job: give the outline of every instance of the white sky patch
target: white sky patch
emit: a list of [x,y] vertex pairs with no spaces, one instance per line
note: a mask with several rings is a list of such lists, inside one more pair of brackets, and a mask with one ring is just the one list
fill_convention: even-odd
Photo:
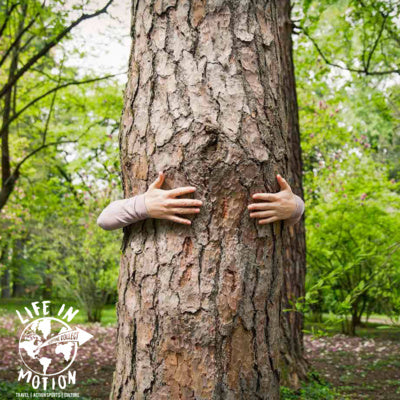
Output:
[[[62,58],[63,52],[68,55],[65,64],[72,67],[77,67],[82,75],[90,71],[99,76],[119,73],[127,71],[131,42],[130,34],[131,4],[131,0],[115,0],[108,10],[108,14],[104,14],[89,20],[84,21],[72,30],[72,40],[64,42],[62,46],[57,47],[56,53],[58,57]],[[90,0],[90,7],[91,11],[102,8],[106,4],[107,0]],[[127,75],[123,74],[117,77],[121,83],[125,83],[127,79]],[[74,54],[75,48],[84,53],[83,58],[78,54]],[[73,0],[70,0],[69,8],[73,4]]]

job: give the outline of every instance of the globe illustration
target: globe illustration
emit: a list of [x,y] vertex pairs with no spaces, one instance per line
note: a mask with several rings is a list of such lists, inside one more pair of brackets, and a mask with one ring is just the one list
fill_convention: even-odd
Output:
[[35,320],[26,326],[20,337],[19,346],[19,352],[22,360],[26,367],[36,374],[50,376],[59,374],[71,366],[76,356],[78,346],[76,342],[69,341],[50,343],[49,340],[65,332],[71,331],[71,328],[64,322],[58,319],[51,317],[46,317]]

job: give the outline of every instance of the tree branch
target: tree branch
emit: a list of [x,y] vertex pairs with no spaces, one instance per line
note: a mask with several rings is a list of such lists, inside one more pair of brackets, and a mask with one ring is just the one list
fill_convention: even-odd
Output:
[[18,44],[19,44],[20,40],[24,34],[35,22],[38,15],[37,13],[34,18],[28,23],[28,25],[21,30],[15,39],[6,51],[0,61],[0,67],[2,66],[8,57],[14,47]]
[[48,144],[43,144],[34,150],[22,159],[16,166],[12,174],[13,175],[19,175],[19,171],[21,167],[26,161],[37,153],[45,148],[52,146],[56,146],[60,144],[73,143],[74,143],[78,142],[78,138],[74,140],[69,140],[63,141],[63,140],[52,142],[46,143]]
[[389,15],[384,15],[382,24],[373,46],[369,54],[366,65],[365,69],[367,70],[369,69],[371,60],[373,55],[382,36],[384,29],[388,16]]
[[15,2],[7,12],[5,16],[5,19],[1,27],[0,28],[0,38],[4,32],[5,28],[6,28],[10,17],[13,11],[19,4],[19,2]]
[[43,132],[42,140],[42,144],[45,144],[48,130],[52,114],[54,109],[56,96],[57,95],[57,91],[55,91],[52,97],[50,107],[49,112],[46,119],[45,126]]
[[58,44],[74,27],[78,25],[85,20],[93,18],[106,12],[108,8],[114,0],[109,0],[104,7],[91,14],[83,14],[55,37],[44,45],[44,47],[35,55],[28,60],[24,65],[24,66],[17,71],[16,72],[12,80],[7,83],[0,91],[0,98],[4,96],[10,89],[30,68],[52,48]]
[[[387,75],[395,73],[400,74],[400,68],[393,69],[389,70],[377,71],[373,71],[369,70],[369,65],[364,67],[364,69],[359,69],[348,66],[348,65],[344,66],[337,63],[333,62],[326,56],[313,37],[309,34],[305,28],[298,26],[295,27],[298,29],[311,41],[315,48],[326,64],[344,70],[361,74],[378,76]],[[371,53],[375,52],[376,47],[375,45]],[[370,53],[369,58],[373,57]]]
[[79,196],[72,182],[72,179],[68,174],[60,165],[56,165],[56,167],[57,169],[67,182],[73,194],[75,199],[80,206],[83,206],[84,203],[80,200]]
[[75,85],[79,85],[91,83],[103,80],[109,79],[116,76],[123,74],[121,73],[118,74],[106,75],[107,76],[95,78],[82,81],[73,81],[65,83],[55,87],[34,99],[27,104],[22,108],[15,113],[8,121],[7,126],[16,119],[29,108],[44,98],[53,93],[64,88]]

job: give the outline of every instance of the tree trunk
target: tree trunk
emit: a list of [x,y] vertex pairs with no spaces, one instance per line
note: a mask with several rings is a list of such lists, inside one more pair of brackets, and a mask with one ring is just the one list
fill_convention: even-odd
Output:
[[[2,181],[0,193],[0,210],[4,207],[7,202],[9,197],[14,189],[15,183],[19,176],[19,171],[14,171],[17,173],[11,173],[11,158],[9,142],[9,136],[10,132],[9,123],[12,111],[12,97],[13,87],[10,87],[4,94],[4,100],[3,107],[1,111],[2,117],[2,124],[0,129],[1,145],[2,150],[1,157],[1,177]],[[11,82],[14,78],[19,62],[20,38],[18,38],[15,43],[10,64],[8,76],[8,82]],[[18,32],[22,32],[27,11],[27,4],[24,4],[22,10],[21,18],[19,22]]]
[[24,247],[24,242],[20,239],[15,239],[13,243],[12,262],[12,297],[16,298],[19,297],[23,297],[25,293],[25,283],[23,267],[24,259],[23,255]]
[[1,276],[1,298],[6,299],[10,298],[11,297],[10,284],[10,272],[8,268],[6,268],[3,272]]
[[53,285],[53,278],[50,272],[50,270],[48,270],[44,278],[43,287],[43,291],[42,296],[44,300],[50,300],[52,299]]
[[[283,87],[283,95],[286,99],[287,111],[285,115],[287,119],[287,132],[290,137],[290,144],[288,166],[288,170],[291,174],[291,187],[294,192],[303,198],[302,177],[303,168],[301,154],[300,137],[295,77],[292,53],[292,23],[286,23],[281,26],[282,48],[283,63],[287,82]],[[282,310],[293,309],[298,298],[304,298],[305,293],[306,254],[304,218],[301,222],[284,231],[285,260],[284,265],[284,284],[282,292]],[[308,364],[304,356],[303,339],[303,314],[295,311],[287,312],[282,312],[282,332],[281,351],[283,355],[281,366],[282,383],[288,386],[296,388],[300,387],[300,381],[306,379],[308,368]]]
[[10,272],[9,267],[8,252],[9,248],[7,243],[1,248],[0,257],[0,263],[2,266],[3,271],[2,271],[0,279],[1,293],[1,298],[10,298]]
[[127,197],[144,191],[160,169],[168,172],[165,188],[190,185],[197,188],[195,197],[203,200],[203,207],[190,226],[177,225],[168,221],[150,219],[133,225],[125,230],[119,282],[117,363],[111,395],[113,399],[279,399],[279,352],[283,340],[281,326],[281,290],[286,262],[291,276],[302,276],[292,268],[302,268],[304,250],[303,227],[290,231],[281,222],[270,225],[257,225],[246,210],[254,192],[277,192],[276,174],[281,173],[300,190],[300,164],[292,158],[295,152],[299,161],[297,115],[291,115],[296,106],[290,39],[290,7],[289,0],[264,2],[209,0],[133,1],[132,37],[133,41],[120,135],[121,161],[124,191]]
[[[303,330],[304,326],[303,315],[301,312],[293,311],[283,311],[281,320],[282,332],[281,351],[282,355],[281,372],[282,382],[285,386],[289,386],[295,388],[299,388],[301,381],[306,379],[309,365],[304,355],[303,338]],[[305,238],[304,223],[289,228],[289,234],[284,233],[284,244],[286,255],[284,266],[284,286],[282,292],[282,304],[283,310],[290,310],[294,308],[297,299],[305,296]]]

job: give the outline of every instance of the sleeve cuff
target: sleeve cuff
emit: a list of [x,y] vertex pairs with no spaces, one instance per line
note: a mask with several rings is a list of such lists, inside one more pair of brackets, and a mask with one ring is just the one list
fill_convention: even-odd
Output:
[[292,215],[287,221],[289,225],[291,225],[295,224],[300,221],[302,215],[304,211],[304,202],[299,196],[295,195],[296,207]]

